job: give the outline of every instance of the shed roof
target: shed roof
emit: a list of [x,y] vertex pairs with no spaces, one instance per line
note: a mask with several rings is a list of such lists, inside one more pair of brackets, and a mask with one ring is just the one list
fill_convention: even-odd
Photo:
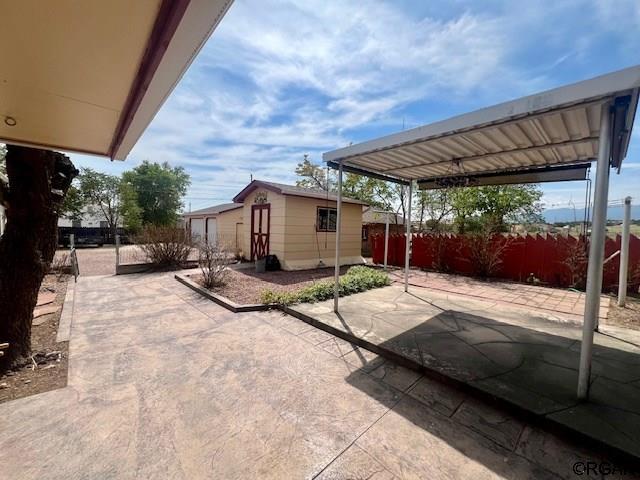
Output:
[[565,165],[595,160],[598,152],[601,106],[605,101],[613,101],[621,121],[617,124],[611,164],[619,168],[626,154],[637,105],[640,86],[640,65],[588,80],[514,100],[409,130],[328,152],[322,157],[334,167],[341,161],[346,170],[400,181],[423,180],[518,170],[546,166]]
[[[233,202],[243,202],[249,194],[255,190],[260,188],[269,190],[279,194],[320,199],[322,200],[337,201],[337,195],[333,194],[321,189],[313,189],[302,187],[278,183],[259,180],[254,180],[233,198]],[[349,198],[342,196],[342,202],[366,205],[366,203],[360,200]]]
[[0,141],[17,144],[100,155],[123,161],[230,6],[233,0],[125,0],[91,1],[59,0],[48,2],[37,0],[22,0],[18,2],[2,2],[3,26],[0,33]]
[[404,220],[403,215],[392,212],[388,212],[382,209],[372,207],[368,207],[363,209],[363,216],[362,220],[363,224],[374,223],[374,224],[381,223],[385,223],[388,215],[390,224],[404,224]]
[[184,217],[191,217],[207,215],[217,215],[229,211],[230,211],[244,207],[242,203],[227,203],[213,206],[189,212],[183,214]]

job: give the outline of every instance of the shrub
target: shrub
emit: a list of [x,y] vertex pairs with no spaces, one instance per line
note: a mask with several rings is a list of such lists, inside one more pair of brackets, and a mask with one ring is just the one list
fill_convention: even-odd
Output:
[[[284,305],[288,305],[296,303],[312,303],[333,298],[334,292],[334,282],[328,281],[321,281],[302,288],[294,292],[275,292],[271,290],[264,290],[261,294],[261,299],[262,303],[272,303]],[[391,283],[387,274],[383,271],[363,266],[353,266],[339,280],[339,296],[346,296],[364,291],[389,285]]]
[[181,268],[186,262],[192,249],[192,243],[187,232],[183,229],[179,228],[163,226],[146,226],[139,235],[135,239],[139,246],[146,260],[150,263],[159,268]]
[[500,269],[503,262],[502,258],[505,251],[513,241],[513,237],[503,237],[498,234],[494,234],[487,230],[480,233],[470,234],[467,238],[470,254],[469,254],[474,273],[479,276],[485,278],[495,275]]
[[224,246],[220,241],[215,244],[200,244],[198,247],[199,256],[198,261],[203,277],[203,285],[207,288],[212,288],[224,285],[226,282],[229,270],[228,267],[233,261],[233,257],[230,253],[229,249]]
[[570,244],[566,251],[566,255],[564,261],[562,262],[569,272],[570,280],[570,288],[579,289],[583,290],[586,286],[588,259],[588,244],[580,239],[574,243]]

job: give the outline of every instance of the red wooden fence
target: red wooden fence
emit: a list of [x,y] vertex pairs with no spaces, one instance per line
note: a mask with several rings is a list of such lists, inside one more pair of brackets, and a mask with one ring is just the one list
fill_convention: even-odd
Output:
[[[577,277],[584,277],[586,260],[584,239],[568,236],[550,235],[503,236],[498,234],[492,240],[491,248],[499,253],[499,264],[492,276],[524,282],[532,275],[544,284],[562,287],[572,286]],[[472,261],[470,238],[460,235],[442,235],[412,234],[411,266],[466,275],[472,275],[477,271]],[[631,234],[629,249],[629,292],[637,291],[640,285],[640,238]],[[405,234],[391,234],[389,240],[388,265],[404,266],[405,248]],[[617,289],[619,269],[619,255],[604,265],[603,276],[603,291],[609,291]],[[371,236],[373,259],[374,263],[382,264],[384,253],[384,235]],[[618,234],[615,238],[607,237],[605,244],[605,258],[620,250],[621,238]]]

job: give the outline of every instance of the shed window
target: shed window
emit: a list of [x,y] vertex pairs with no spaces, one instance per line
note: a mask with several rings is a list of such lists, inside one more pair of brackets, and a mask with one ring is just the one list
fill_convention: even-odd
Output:
[[336,232],[337,214],[337,210],[334,208],[318,207],[317,212],[317,231]]

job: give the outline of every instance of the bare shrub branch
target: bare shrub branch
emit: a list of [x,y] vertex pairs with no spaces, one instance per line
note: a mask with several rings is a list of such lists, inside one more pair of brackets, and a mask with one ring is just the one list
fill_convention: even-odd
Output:
[[496,274],[499,270],[503,262],[503,254],[508,247],[513,243],[514,237],[501,235],[492,233],[489,229],[486,229],[479,233],[468,235],[467,240],[470,251],[470,259],[475,274],[484,278],[490,277]]
[[565,259],[562,263],[566,266],[569,271],[570,277],[570,287],[583,290],[586,286],[588,259],[588,246],[587,242],[581,241],[577,241],[568,246]]
[[206,288],[212,288],[221,286],[226,283],[229,270],[228,266],[235,260],[230,248],[219,241],[213,244],[201,244],[198,246],[199,258],[199,265],[202,272],[203,284]]
[[146,226],[140,234],[136,237],[136,241],[148,262],[159,268],[179,268],[184,266],[187,261],[192,249],[192,243],[187,232],[181,228],[162,226]]

